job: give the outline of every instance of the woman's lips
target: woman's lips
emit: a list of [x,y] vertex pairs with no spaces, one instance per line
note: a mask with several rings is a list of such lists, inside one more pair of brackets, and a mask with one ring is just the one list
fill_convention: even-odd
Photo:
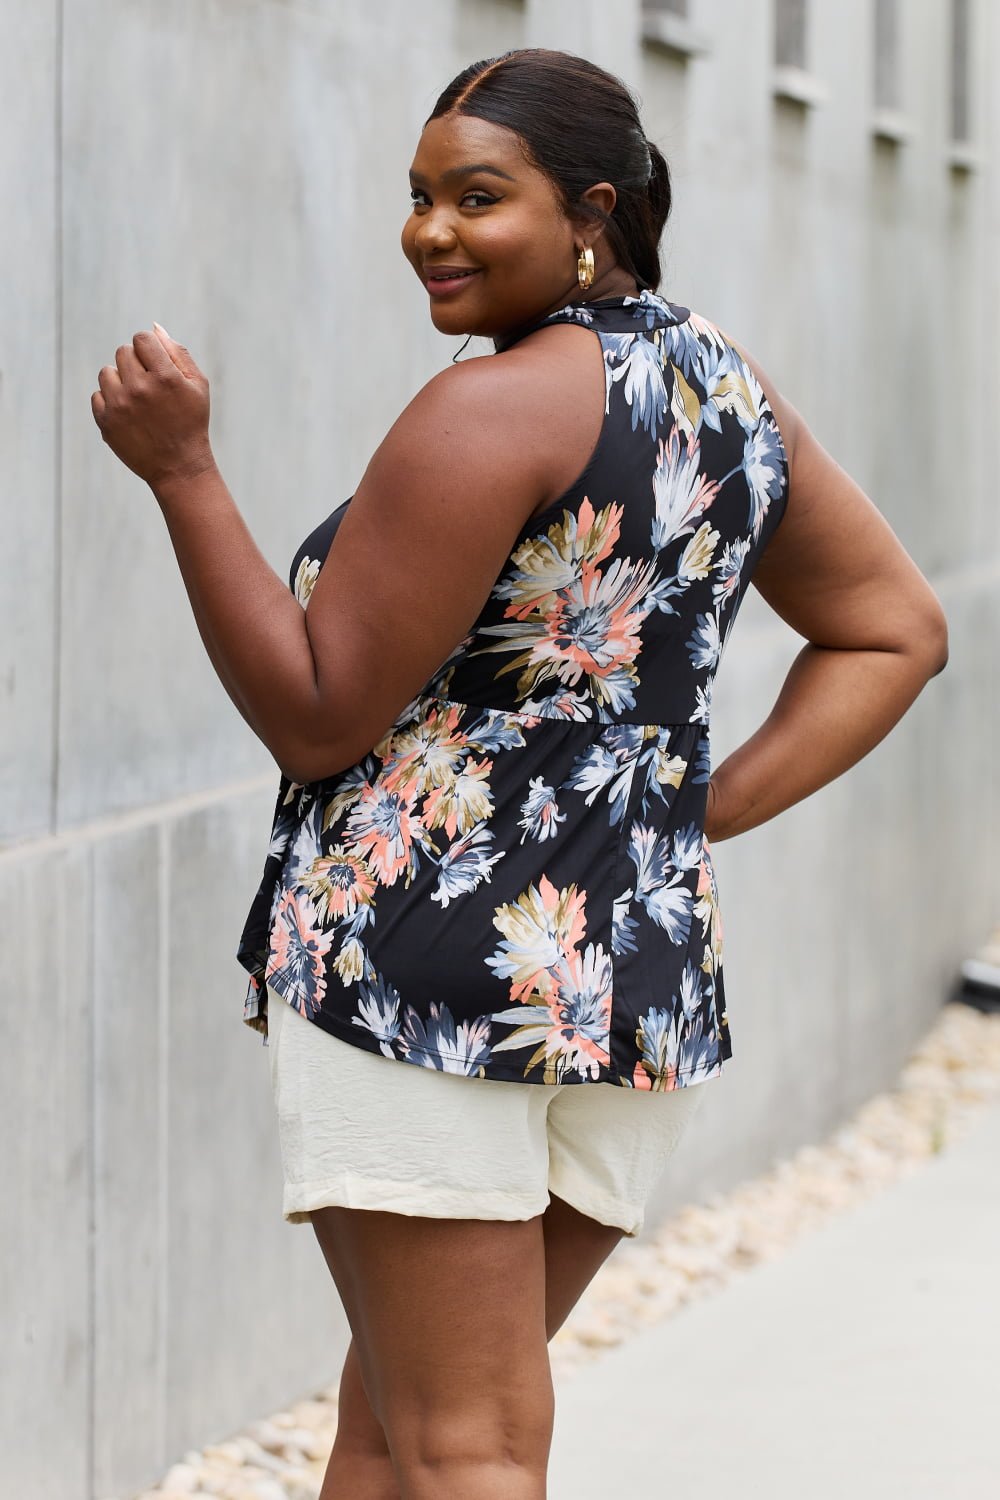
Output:
[[426,281],[427,289],[431,296],[442,296],[459,290],[479,273],[478,269],[459,275],[452,275],[440,278],[428,274]]

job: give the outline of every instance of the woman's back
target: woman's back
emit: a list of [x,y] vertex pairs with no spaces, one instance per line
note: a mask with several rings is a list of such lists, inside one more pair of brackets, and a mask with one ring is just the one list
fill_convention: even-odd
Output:
[[[784,510],[789,472],[777,421],[748,363],[718,329],[683,306],[648,292],[571,305],[518,333],[517,340],[552,322],[577,322],[598,334],[604,359],[607,409],[590,459],[574,484],[525,522],[476,622],[375,747],[356,765],[301,788],[283,776],[265,874],[239,947],[251,977],[244,1019],[265,1031],[264,980],[322,1028],[387,1057],[484,1077],[555,1083],[607,1081],[643,1088],[680,1087],[714,1075],[731,1052],[724,1004],[717,891],[703,832],[708,779],[710,694],[719,656],[758,558]],[[305,605],[347,504],[308,537],[292,562],[291,583]],[[443,542],[441,588],[456,565]]]

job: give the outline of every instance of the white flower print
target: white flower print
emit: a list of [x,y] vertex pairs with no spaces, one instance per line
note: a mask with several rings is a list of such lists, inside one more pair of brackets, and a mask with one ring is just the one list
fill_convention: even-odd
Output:
[[352,1018],[352,1024],[366,1028],[379,1042],[380,1051],[389,1058],[395,1055],[391,1044],[398,1037],[400,1029],[400,996],[394,987],[379,976],[370,984],[360,982],[359,1014]]
[[696,629],[687,642],[692,665],[699,670],[714,670],[718,663],[722,650],[718,616],[714,613],[697,615]]
[[775,429],[764,417],[746,440],[743,463],[750,494],[750,517],[753,539],[757,540],[771,500],[780,494],[783,485],[781,443]]
[[519,826],[524,830],[521,839],[522,844],[529,835],[540,841],[556,836],[559,824],[566,821],[566,815],[559,811],[553,787],[546,785],[541,776],[530,778],[530,793],[523,803]]
[[506,851],[501,849],[490,856],[489,852],[494,840],[494,834],[482,823],[478,823],[451,844],[442,857],[438,869],[438,881],[431,898],[445,908],[455,898],[476,890],[483,880],[490,881],[492,868],[504,857]]
[[653,547],[659,551],[675,538],[693,531],[695,522],[714,501],[719,486],[701,470],[701,446],[692,435],[683,446],[677,432],[673,430],[665,442],[661,440],[657,465],[653,475],[654,513],[651,537]]
[[749,537],[741,537],[727,543],[719,560],[715,566],[716,577],[712,590],[713,603],[717,606],[729,601],[738,591],[742,577],[744,567],[751,543]]
[[487,1018],[479,1017],[473,1021],[457,1024],[448,1006],[431,1001],[426,1023],[412,1006],[407,1007],[399,1042],[403,1056],[420,1065],[445,1072],[468,1075],[481,1072],[482,1066],[490,1057],[490,1026]]

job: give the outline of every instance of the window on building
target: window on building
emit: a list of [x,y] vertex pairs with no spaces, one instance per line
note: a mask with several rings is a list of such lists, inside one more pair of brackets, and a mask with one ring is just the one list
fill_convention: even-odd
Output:
[[950,125],[951,137],[954,142],[969,142],[971,115],[970,84],[971,0],[951,0],[951,80]]
[[691,13],[693,8],[689,0],[642,0],[642,33],[644,42],[657,49],[663,50],[684,61],[707,53],[710,49],[709,37],[694,24]]
[[809,64],[808,12],[806,0],[774,0],[774,63],[772,85],[774,96],[799,108],[810,109],[829,100],[829,89],[826,83],[811,72]]
[[900,105],[899,62],[899,23],[898,0],[875,0],[874,20],[875,24],[874,49],[874,103],[877,110],[898,110]]
[[791,67],[807,70],[807,25],[806,0],[775,0],[775,46],[774,50],[775,62],[781,67]]

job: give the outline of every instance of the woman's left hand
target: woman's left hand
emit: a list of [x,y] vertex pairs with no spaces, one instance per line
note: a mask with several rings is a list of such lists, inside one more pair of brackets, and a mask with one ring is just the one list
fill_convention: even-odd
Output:
[[127,467],[152,486],[167,478],[201,472],[214,464],[208,433],[210,405],[209,383],[185,348],[175,342],[158,324],[153,331],[136,332],[131,343],[117,348],[114,365],[103,366],[98,375],[99,390],[91,395],[92,413],[105,441]]

